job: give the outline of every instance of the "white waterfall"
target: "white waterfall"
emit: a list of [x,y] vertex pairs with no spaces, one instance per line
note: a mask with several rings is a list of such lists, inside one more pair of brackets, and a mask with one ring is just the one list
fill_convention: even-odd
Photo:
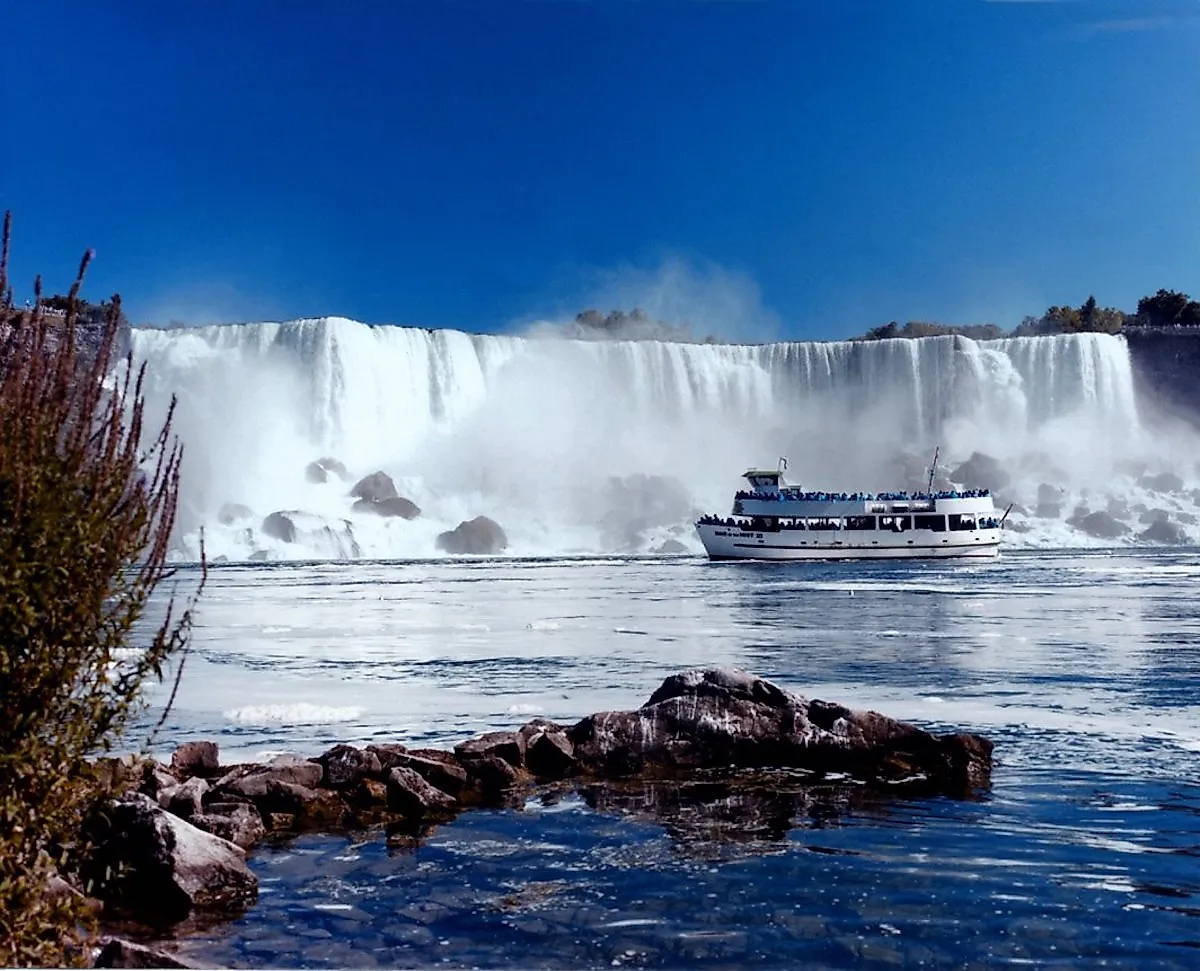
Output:
[[[979,450],[1025,472],[1029,482],[1053,475],[1092,481],[1112,466],[1114,439],[1137,440],[1138,419],[1128,351],[1123,339],[1099,333],[977,342],[961,337],[861,342],[724,345],[528,338],[365,325],[341,318],[133,332],[134,355],[147,363],[151,409],[161,411],[172,392],[179,397],[177,430],[186,445],[180,543],[194,552],[197,528],[205,525],[211,554],[285,556],[344,555],[346,546],[319,542],[283,544],[262,537],[257,520],[276,509],[296,510],[352,532],[362,556],[432,556],[435,533],[480,513],[502,522],[517,553],[602,552],[645,549],[667,537],[694,546],[687,520],[695,509],[725,510],[743,467],[789,455],[794,478],[818,487],[860,489],[896,487],[897,452],[927,456],[938,443],[952,464]],[[345,462],[353,478],[382,469],[425,511],[418,521],[386,521],[350,514],[349,482],[305,482],[306,463],[326,454]],[[672,494],[671,513],[629,510],[631,482]],[[216,525],[217,510],[230,501],[252,508],[256,520],[233,529]]]

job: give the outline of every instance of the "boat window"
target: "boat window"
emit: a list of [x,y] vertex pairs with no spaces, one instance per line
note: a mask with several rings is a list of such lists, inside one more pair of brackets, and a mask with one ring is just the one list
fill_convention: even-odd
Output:
[[936,515],[925,514],[925,515],[915,515],[915,528],[931,530],[937,532],[946,531],[946,517],[940,514]]
[[880,529],[901,532],[912,529],[912,521],[910,516],[884,516],[880,518]]
[[951,514],[949,517],[949,529],[952,531],[962,531],[975,530],[977,527],[976,518],[976,514]]
[[845,519],[845,528],[848,530],[874,530],[876,525],[874,516],[852,516]]

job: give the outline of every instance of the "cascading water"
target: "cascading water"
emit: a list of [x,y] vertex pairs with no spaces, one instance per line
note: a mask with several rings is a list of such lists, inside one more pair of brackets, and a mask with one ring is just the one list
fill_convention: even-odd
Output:
[[[950,469],[976,451],[998,458],[1013,480],[997,490],[1028,508],[1011,520],[1025,529],[1018,542],[1089,542],[1058,520],[1034,515],[1039,484],[1060,490],[1063,503],[1096,502],[1102,483],[1139,499],[1131,473],[1115,472],[1120,458],[1153,463],[1140,430],[1128,353],[1123,339],[1097,333],[979,342],[955,336],[919,340],[733,345],[528,338],[364,325],[347,319],[325,318],[281,323],[133,331],[134,356],[147,363],[150,410],[162,412],[171,393],[178,395],[177,430],[186,448],[179,542],[181,555],[195,555],[202,525],[210,557],[430,557],[437,534],[481,513],[502,523],[515,554],[643,552],[671,539],[696,551],[690,519],[698,510],[725,511],[743,468],[789,455],[793,480],[824,488],[888,489],[939,445]],[[387,472],[423,513],[411,522],[352,512],[352,481],[377,469]],[[337,458],[348,467],[351,481],[308,482],[305,465],[322,455]],[[290,542],[264,534],[262,518],[286,510],[300,528]],[[253,513],[222,525],[219,512],[226,503],[242,504]],[[1192,499],[1174,498],[1180,514]]]

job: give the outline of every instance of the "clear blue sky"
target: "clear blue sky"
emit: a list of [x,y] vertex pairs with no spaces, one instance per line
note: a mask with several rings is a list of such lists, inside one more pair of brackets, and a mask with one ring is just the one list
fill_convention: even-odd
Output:
[[134,319],[203,321],[341,314],[364,320],[499,331],[532,317],[674,289],[675,307],[700,317],[723,301],[754,330],[798,338],[844,337],[893,318],[1016,324],[1021,315],[1088,296],[1128,309],[1159,286],[1200,292],[1200,0],[777,0],[773,2],[228,1],[8,2],[3,13],[6,55],[0,62],[0,206],[14,209],[17,299],[36,271],[60,289],[86,246],[99,255],[86,292],[95,299],[119,289]]

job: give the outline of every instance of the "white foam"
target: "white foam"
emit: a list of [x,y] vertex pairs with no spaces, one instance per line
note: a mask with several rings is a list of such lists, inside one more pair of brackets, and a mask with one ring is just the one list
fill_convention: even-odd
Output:
[[236,723],[246,725],[310,725],[331,724],[355,721],[363,715],[363,709],[358,707],[331,706],[304,702],[293,703],[249,705],[222,712],[225,718]]

